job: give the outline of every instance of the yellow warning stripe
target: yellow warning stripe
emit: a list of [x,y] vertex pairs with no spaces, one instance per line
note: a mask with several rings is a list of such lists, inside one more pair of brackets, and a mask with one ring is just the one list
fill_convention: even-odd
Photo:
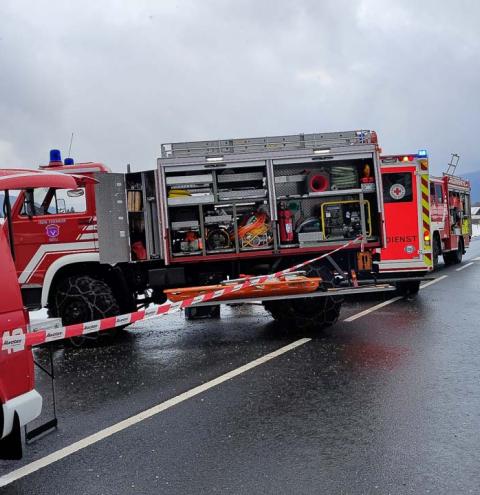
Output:
[[[430,215],[429,192],[429,178],[428,174],[421,174],[421,191],[422,197],[421,201],[423,226],[424,231],[430,232]],[[428,246],[424,245],[424,254],[423,258],[425,266],[431,267],[433,263],[432,256],[431,248],[431,244],[432,240],[430,238],[430,242]]]

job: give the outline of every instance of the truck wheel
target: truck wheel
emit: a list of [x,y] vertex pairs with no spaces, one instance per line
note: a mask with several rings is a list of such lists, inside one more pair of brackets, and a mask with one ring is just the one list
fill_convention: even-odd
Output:
[[433,270],[437,270],[438,268],[439,260],[439,256],[441,252],[440,240],[438,236],[438,235],[435,234],[433,238],[432,254],[432,258]]
[[[339,316],[343,298],[338,296],[329,296],[326,297],[291,299],[275,301],[268,301],[264,302],[265,309],[270,312],[274,319],[298,330],[319,330],[331,326],[337,321]],[[320,287],[326,290],[334,286],[333,275],[329,269],[324,265],[318,263],[309,264],[304,268],[307,277],[321,277],[323,280]]]
[[404,282],[397,282],[396,285],[397,292],[401,295],[405,297],[408,296],[413,296],[417,294],[418,294],[420,287],[420,281],[408,281]]
[[[63,325],[68,325],[100,319],[120,314],[120,308],[111,288],[103,281],[84,275],[86,276],[75,276],[69,277],[62,281],[57,287],[54,299],[54,307],[52,313],[62,319]],[[71,343],[77,346],[83,344],[85,337],[74,337],[70,339]]]
[[264,306],[270,313],[274,319],[288,326],[298,330],[308,330],[306,331],[319,330],[331,326],[337,321],[339,316],[342,302],[341,298],[335,297],[317,297],[315,298],[305,298],[276,301],[268,301],[264,302]]
[[443,255],[444,261],[446,265],[460,264],[462,262],[464,249],[463,246],[463,241],[459,239],[458,245],[456,250],[446,253]]

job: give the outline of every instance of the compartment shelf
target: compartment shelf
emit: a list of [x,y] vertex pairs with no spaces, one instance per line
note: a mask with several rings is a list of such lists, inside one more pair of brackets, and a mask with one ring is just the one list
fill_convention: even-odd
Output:
[[167,202],[168,206],[175,206],[196,205],[214,203],[214,198],[213,194],[209,194],[204,196],[187,196],[183,197],[167,198]]
[[201,256],[203,253],[200,251],[198,251],[196,252],[175,253],[172,253],[174,257],[179,257],[196,256]]
[[234,248],[230,248],[228,249],[222,249],[208,250],[207,248],[207,254],[224,254],[236,252]]
[[295,175],[294,175],[275,176],[275,183],[278,184],[291,183],[300,182],[304,182],[306,178],[306,174],[297,174]]
[[362,193],[362,189],[344,189],[342,190],[332,190],[320,192],[316,192],[307,194],[286,195],[282,196],[277,196],[277,200],[300,199],[304,199],[320,197],[336,196],[347,195],[353,195]]
[[172,230],[178,231],[181,230],[185,229],[189,230],[198,229],[199,227],[199,222],[195,220],[191,220],[193,221],[182,221],[172,222],[171,225]]
[[262,172],[248,172],[244,173],[237,173],[217,174],[217,181],[219,184],[223,183],[246,182],[261,181],[265,178]]
[[213,182],[213,174],[200,174],[198,175],[172,176],[166,176],[166,185],[168,186],[186,184],[209,184]]
[[257,190],[245,190],[223,191],[219,191],[218,194],[219,201],[225,201],[241,199],[241,200],[252,199],[258,199],[265,198],[267,194],[266,188],[261,190],[259,189]]

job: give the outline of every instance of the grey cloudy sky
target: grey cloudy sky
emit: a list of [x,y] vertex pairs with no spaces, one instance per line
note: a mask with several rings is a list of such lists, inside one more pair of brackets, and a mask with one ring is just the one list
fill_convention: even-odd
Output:
[[480,1],[304,0],[206,0],[64,1],[42,0],[0,0],[0,166],[35,166],[46,161],[49,147],[67,150],[71,131],[75,134],[72,155],[78,160],[101,160],[116,170],[124,170],[127,162],[137,169],[153,168],[163,142],[197,139],[224,138],[369,128],[377,130],[384,152],[394,153],[429,148],[435,170],[441,171],[453,151],[461,154],[461,172],[480,169],[477,144],[480,131]]

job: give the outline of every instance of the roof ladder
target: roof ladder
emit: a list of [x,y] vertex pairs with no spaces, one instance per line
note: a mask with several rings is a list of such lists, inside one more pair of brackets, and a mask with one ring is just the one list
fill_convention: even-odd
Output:
[[460,157],[460,155],[453,153],[452,154],[451,159],[449,163],[448,162],[447,170],[445,174],[445,175],[449,175],[451,176],[455,175],[455,173]]

